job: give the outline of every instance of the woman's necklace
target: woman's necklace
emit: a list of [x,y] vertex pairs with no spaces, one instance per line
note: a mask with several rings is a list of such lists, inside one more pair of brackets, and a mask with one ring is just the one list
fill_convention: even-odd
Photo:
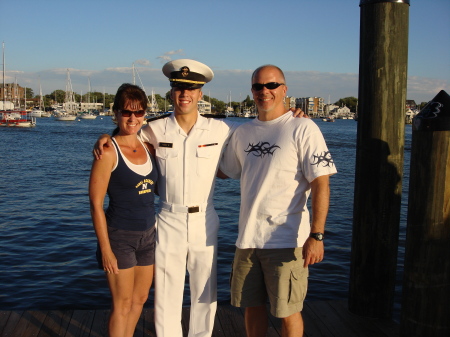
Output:
[[[139,144],[133,148],[128,142],[127,140],[126,142],[125,142],[128,147],[135,153],[137,152],[137,148],[139,145]],[[121,137],[120,135],[121,139],[123,139],[122,135]]]

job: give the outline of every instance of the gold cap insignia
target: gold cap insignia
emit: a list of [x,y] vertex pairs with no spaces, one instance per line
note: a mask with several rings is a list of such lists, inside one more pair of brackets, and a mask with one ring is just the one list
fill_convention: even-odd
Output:
[[184,77],[187,77],[189,75],[189,71],[190,71],[188,67],[186,66],[184,66],[180,68],[181,73],[182,71],[181,75]]

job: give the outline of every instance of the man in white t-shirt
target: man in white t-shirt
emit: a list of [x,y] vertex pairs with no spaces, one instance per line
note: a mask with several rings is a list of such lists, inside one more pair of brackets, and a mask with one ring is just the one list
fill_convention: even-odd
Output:
[[[269,297],[272,315],[282,318],[282,336],[302,336],[304,328],[301,313],[307,288],[308,265],[320,262],[324,256],[323,236],[329,203],[329,176],[337,172],[321,132],[312,119],[294,118],[285,109],[283,101],[287,91],[283,72],[277,66],[267,65],[256,69],[252,76],[252,92],[259,114],[257,119],[239,126],[232,136],[224,155],[220,169],[229,177],[241,180],[241,201],[237,247],[232,271],[231,298],[233,306],[245,307],[245,322],[248,337],[265,336],[268,325],[266,301]],[[312,196],[312,222],[306,205],[310,192]]]

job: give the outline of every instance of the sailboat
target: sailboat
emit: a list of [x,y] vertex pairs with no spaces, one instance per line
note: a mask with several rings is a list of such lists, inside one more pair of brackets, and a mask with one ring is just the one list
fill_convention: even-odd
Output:
[[46,115],[43,106],[42,90],[40,81],[39,80],[40,96],[39,103],[39,107],[38,108],[34,108],[29,114],[30,117],[45,117]]
[[[2,45],[3,49],[3,100],[2,111],[0,111],[0,126],[5,127],[17,127],[24,128],[33,127],[36,125],[36,121],[34,117],[30,117],[25,109],[21,110],[20,107],[20,103],[18,100],[18,109],[6,110],[7,103],[6,100],[5,70],[5,68],[4,41]],[[26,88],[24,88],[24,105],[26,108]],[[18,91],[18,86],[16,82],[14,90]],[[8,102],[10,107],[14,107],[14,105],[10,102]],[[16,92],[16,97],[18,97],[18,92]]]
[[160,115],[159,110],[160,112],[159,107],[155,97],[155,93],[154,92],[152,88],[151,101],[149,106],[150,110],[150,112],[146,115],[149,117],[155,117]]
[[88,78],[88,98],[87,107],[88,107],[86,112],[83,112],[80,116],[81,119],[96,119],[97,116],[93,114],[90,108],[90,95],[91,89],[90,82],[90,78]]
[[[150,108],[151,112],[150,114],[147,114],[147,116],[157,116],[160,114],[158,113],[159,109],[158,104],[157,104],[153,90],[152,91],[152,101],[150,102],[149,96],[147,96],[148,106]],[[141,85],[142,90],[146,93],[146,91],[141,79],[139,73],[135,67],[134,63],[132,64],[133,84],[136,85],[136,73],[138,77]],[[144,125],[147,122],[145,121]]]
[[65,101],[63,104],[63,110],[59,110],[55,116],[55,120],[60,121],[74,121],[77,116],[78,105],[75,101],[71,82],[69,69],[67,69],[67,79],[65,97]]

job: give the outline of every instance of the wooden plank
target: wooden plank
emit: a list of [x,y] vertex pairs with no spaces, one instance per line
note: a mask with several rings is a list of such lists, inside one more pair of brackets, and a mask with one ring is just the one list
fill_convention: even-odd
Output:
[[65,310],[61,311],[57,310],[52,310],[47,313],[37,337],[45,337],[64,336],[70,323],[70,320],[74,310]]
[[329,330],[331,334],[326,336],[331,336],[362,337],[367,337],[364,335],[358,334],[353,330],[351,326],[347,325],[330,305],[326,302],[319,301],[321,302],[309,302],[308,306],[314,314],[318,317],[321,322],[324,322],[332,328]]
[[47,311],[25,311],[22,317],[18,324],[25,327],[24,331],[20,335],[18,332],[17,336],[29,337],[30,336],[37,336],[41,329],[46,316],[47,316]]
[[0,311],[0,334],[2,334],[3,330],[4,329],[6,325],[8,320],[11,313],[11,311]]
[[304,307],[302,313],[304,324],[304,337],[331,337],[335,336],[333,333],[334,329],[332,326],[330,330],[329,324],[328,324],[320,319],[320,317],[316,315],[310,306],[310,302],[304,302]]
[[94,310],[74,310],[73,314],[71,318],[70,323],[68,327],[67,332],[65,337],[89,337],[91,328],[93,322],[94,314]]
[[12,311],[9,316],[7,321],[4,327],[2,332],[2,336],[16,336],[14,332],[17,325],[23,313],[23,311]]
[[150,308],[144,308],[142,313],[143,319],[143,328],[144,336],[156,337],[156,334],[154,320],[154,309]]
[[225,334],[221,324],[219,317],[219,311],[223,310],[218,306],[214,320],[214,325],[212,335],[216,337],[229,337],[226,335]]
[[219,306],[217,313],[217,316],[220,323],[221,328],[225,336],[242,337],[246,337],[245,331],[244,318],[243,314],[241,310],[230,305]]
[[109,320],[110,310],[106,309],[107,310],[95,310],[93,314],[94,314],[93,323],[91,328],[90,335],[92,337],[103,337],[108,335],[108,324]]
[[334,308],[341,318],[341,319],[345,321],[355,329],[359,331],[364,331],[365,336],[370,337],[377,337],[382,336],[393,337],[399,336],[399,325],[390,320],[384,319],[370,318],[359,316],[350,312],[348,309],[348,305],[347,301],[330,301],[329,304]]

